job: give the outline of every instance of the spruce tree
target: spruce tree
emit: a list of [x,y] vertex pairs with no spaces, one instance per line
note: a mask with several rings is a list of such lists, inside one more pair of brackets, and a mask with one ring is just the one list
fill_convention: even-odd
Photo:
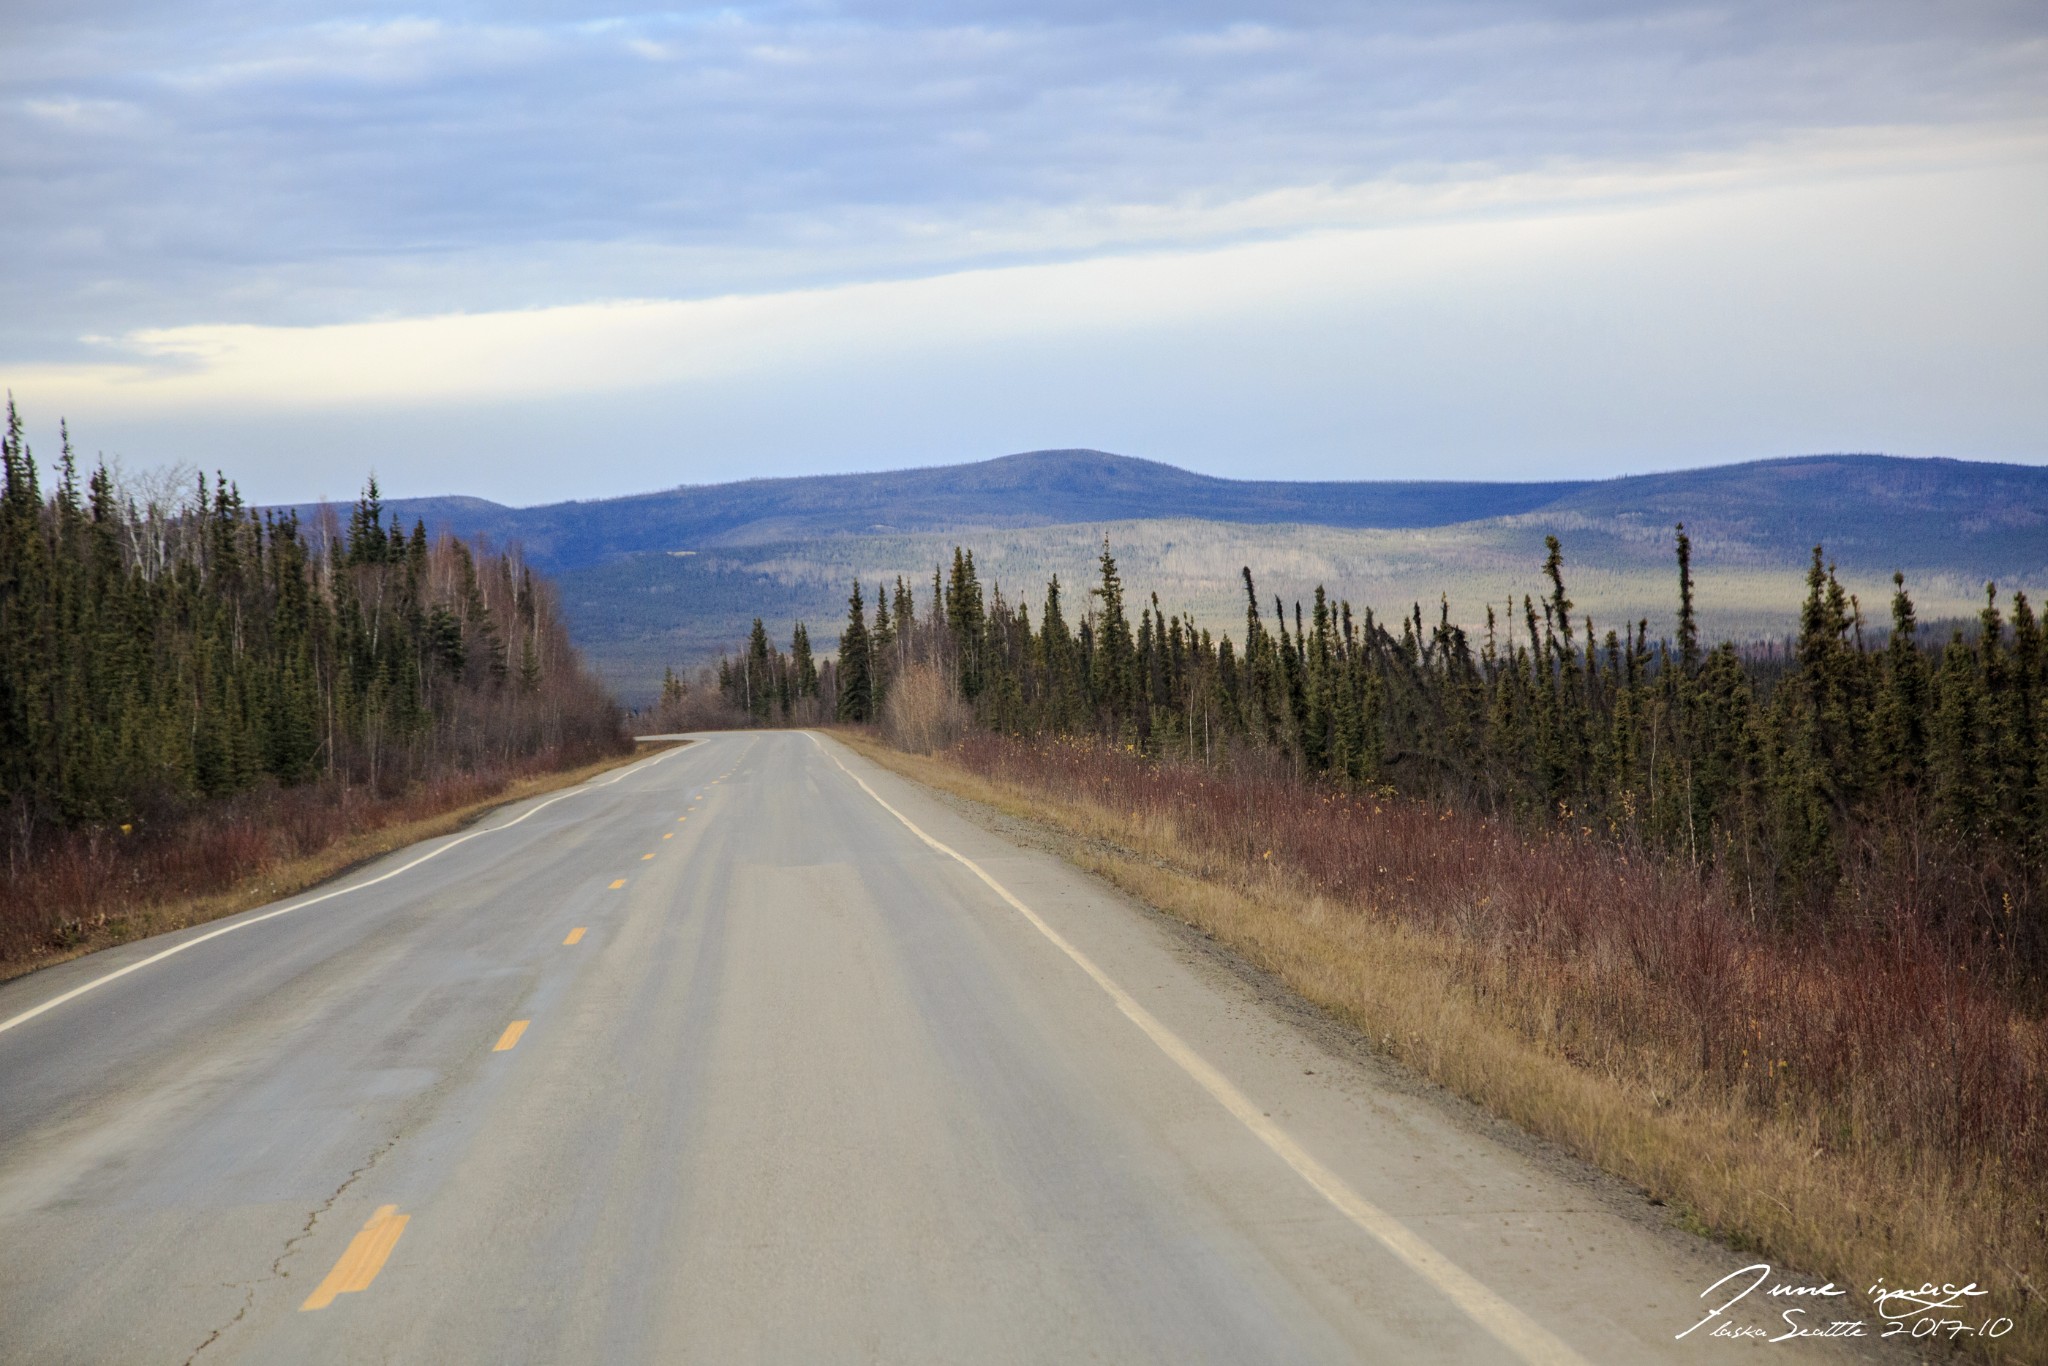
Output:
[[763,620],[757,616],[753,622],[746,653],[743,661],[746,708],[756,724],[767,724],[772,720],[775,699],[774,680],[771,668],[770,646]]
[[885,702],[890,684],[897,676],[895,653],[897,623],[892,614],[889,601],[882,585],[878,585],[875,600],[875,619],[869,635],[869,654],[871,666],[871,689],[874,709],[878,712]]
[[795,694],[801,698],[816,698],[819,693],[819,678],[811,647],[807,629],[804,623],[798,622],[793,626],[792,638],[791,661],[795,677]]
[[1054,574],[1048,582],[1038,639],[1038,663],[1042,682],[1039,690],[1041,725],[1054,732],[1069,731],[1080,724],[1084,708],[1078,646],[1065,620],[1058,576]]
[[1929,715],[1929,678],[1926,660],[1917,640],[1918,623],[1903,573],[1895,573],[1891,628],[1884,652],[1884,683],[1878,710],[1875,759],[1880,774],[1897,789],[1916,792],[1924,783]]
[[837,666],[839,687],[836,714],[840,721],[863,723],[873,720],[872,665],[860,583],[855,579],[850,597],[848,621],[841,638]]
[[1111,734],[1134,723],[1136,682],[1136,647],[1125,611],[1122,581],[1106,537],[1099,558],[1100,583],[1093,593],[1099,599],[1093,641],[1091,692]]

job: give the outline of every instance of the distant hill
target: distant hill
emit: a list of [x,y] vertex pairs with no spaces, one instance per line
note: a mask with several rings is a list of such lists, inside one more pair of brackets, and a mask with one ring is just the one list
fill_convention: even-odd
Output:
[[1873,455],[1821,455],[1778,459],[1586,483],[1535,511],[1553,516],[1566,513],[1617,529],[1642,528],[1661,535],[1683,520],[1694,537],[1767,558],[1821,544],[1838,563],[1871,570],[1980,568],[1987,575],[2037,574],[2048,561],[2048,468],[1929,458],[1913,459]]
[[1697,535],[1778,558],[1789,549],[1824,542],[1845,564],[1947,565],[1964,546],[1974,559],[2039,565],[2048,552],[2048,468],[1874,455],[1806,456],[1596,481],[1505,483],[1438,481],[1281,482],[1220,479],[1161,463],[1088,450],[1035,451],[949,467],[691,485],[644,495],[513,508],[466,496],[393,500],[389,508],[403,519],[521,544],[534,564],[557,572],[636,552],[719,549],[790,542],[828,535],[867,535],[1165,519],[1377,529],[1415,529],[1526,515],[1663,534],[1683,519]]
[[595,563],[614,555],[646,551],[699,550],[792,541],[821,535],[894,533],[974,527],[1021,527],[1154,518],[1192,518],[1237,523],[1304,523],[1330,526],[1392,528],[1435,526],[1532,510],[1589,485],[1582,483],[1470,483],[1442,481],[1302,482],[1228,480],[1194,473],[1165,464],[1086,449],[1028,452],[970,464],[861,474],[807,476],[688,486],[642,495],[514,509],[478,499],[454,497],[393,500],[388,506],[406,523],[417,519],[467,535],[481,533],[501,544],[517,539],[536,566],[557,570]]
[[[1252,567],[1267,616],[1274,597],[1304,602],[1316,586],[1384,617],[1405,615],[1417,602],[1432,619],[1443,596],[1455,620],[1481,630],[1489,604],[1520,635],[1519,611],[1506,611],[1525,594],[1542,597],[1543,535],[1559,534],[1566,553],[1566,577],[1580,616],[1591,615],[1600,632],[1642,619],[1655,635],[1670,632],[1678,594],[1672,537],[1528,515],[1437,528],[1359,529],[1164,519],[973,531],[830,537],[691,553],[629,555],[565,572],[560,579],[565,608],[579,642],[629,702],[649,697],[666,667],[700,663],[736,646],[759,615],[779,640],[801,619],[820,648],[832,648],[845,615],[850,582],[858,576],[869,594],[902,574],[924,610],[933,572],[958,542],[974,550],[983,578],[1037,614],[1048,576],[1058,573],[1072,613],[1083,609],[1104,535],[1110,538],[1127,586],[1158,595],[1164,609],[1241,640],[1245,615],[1240,566]],[[1750,545],[1713,540],[1695,547],[1700,621],[1710,640],[1783,637],[1796,629],[1808,552],[1794,548],[1769,556]],[[1975,615],[1988,574],[1960,565],[1908,568],[1908,584],[1924,623]],[[1888,620],[1890,572],[1844,565],[1840,575],[1874,625]],[[2046,568],[1996,575],[2003,589],[2023,588],[2038,602],[2048,587]]]
[[1810,547],[1823,543],[1874,618],[1882,619],[1891,570],[1906,570],[1925,618],[1969,613],[1987,578],[2036,591],[2048,586],[2048,468],[1868,455],[1807,456],[1598,481],[1531,483],[1237,481],[1199,475],[1157,462],[1080,450],[1034,452],[952,467],[688,486],[649,495],[518,509],[461,497],[393,501],[398,517],[523,545],[532,562],[558,575],[577,640],[630,703],[645,699],[666,665],[697,663],[736,642],[757,613],[782,637],[792,620],[807,620],[821,646],[835,639],[850,578],[911,577],[925,596],[932,567],[956,542],[975,548],[989,576],[1034,605],[1051,571],[1069,582],[1088,576],[1103,533],[1112,534],[1130,584],[1233,634],[1242,626],[1235,570],[1249,563],[1264,588],[1291,598],[1324,581],[1333,593],[1388,614],[1448,594],[1455,618],[1477,624],[1489,603],[1532,589],[1545,533],[1563,538],[1577,596],[1604,626],[1647,616],[1660,629],[1670,615],[1672,523],[1685,521],[1696,542],[1705,624],[1712,634],[1754,638],[1792,628]]

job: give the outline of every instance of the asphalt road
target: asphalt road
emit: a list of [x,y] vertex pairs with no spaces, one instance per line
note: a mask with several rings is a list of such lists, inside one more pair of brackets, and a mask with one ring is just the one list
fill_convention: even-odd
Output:
[[826,740],[774,732],[715,736],[380,861],[331,888],[217,924],[94,955],[0,987],[0,1359],[9,1362],[1631,1362],[1714,1359],[1731,1345],[1677,1340],[1708,1281],[1743,1260],[1688,1252],[1555,1167],[1490,1139],[1326,1042],[1200,947],[1049,855],[1023,849]]

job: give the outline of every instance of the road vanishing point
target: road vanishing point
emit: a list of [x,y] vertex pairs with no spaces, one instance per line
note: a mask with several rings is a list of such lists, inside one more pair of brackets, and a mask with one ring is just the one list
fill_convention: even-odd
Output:
[[313,892],[229,919],[91,955],[0,987],[0,1361],[28,1363],[683,1362],[1634,1363],[1710,1357],[1727,1346],[1673,1337],[1702,1313],[1701,1290],[1746,1259],[1693,1254],[1566,1171],[1407,1088],[1185,931],[821,736],[776,732],[709,735],[567,791],[504,808],[463,833],[398,852]]

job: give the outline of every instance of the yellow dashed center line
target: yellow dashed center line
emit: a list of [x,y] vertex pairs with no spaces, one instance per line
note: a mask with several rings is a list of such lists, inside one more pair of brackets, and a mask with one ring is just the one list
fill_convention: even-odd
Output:
[[655,856],[652,852],[647,854],[643,855],[643,861],[652,860]]
[[610,884],[610,889],[615,890],[624,887],[626,883],[625,879],[621,878],[614,881]]
[[577,944],[585,935],[588,927],[578,927],[571,930],[563,942],[564,946]]
[[530,1023],[530,1020],[515,1020],[508,1025],[493,1047],[493,1051],[507,1051],[515,1047]]
[[665,840],[672,839],[674,832],[665,832],[662,837]]
[[377,1276],[407,1225],[410,1216],[398,1214],[396,1205],[385,1205],[378,1208],[352,1240],[334,1267],[300,1307],[302,1312],[327,1308],[338,1294],[359,1292],[368,1288]]

